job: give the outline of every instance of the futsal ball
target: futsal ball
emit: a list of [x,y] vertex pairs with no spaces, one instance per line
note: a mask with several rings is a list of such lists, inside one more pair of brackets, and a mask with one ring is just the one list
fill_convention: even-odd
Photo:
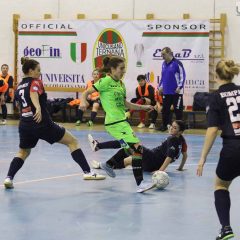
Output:
[[156,171],[152,176],[152,180],[156,187],[156,188],[161,189],[162,189],[166,188],[169,183],[169,177],[167,173],[163,171]]

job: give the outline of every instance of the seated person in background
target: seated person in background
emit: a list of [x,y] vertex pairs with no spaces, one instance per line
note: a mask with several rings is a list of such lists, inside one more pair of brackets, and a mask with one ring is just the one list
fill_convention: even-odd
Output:
[[[156,104],[155,95],[155,91],[154,87],[147,83],[146,80],[146,76],[144,75],[138,75],[137,80],[139,85],[138,86],[136,89],[136,98],[134,98],[130,101],[133,103],[135,103],[141,105],[150,105],[155,106]],[[154,130],[157,117],[157,113],[158,114],[156,110],[150,111],[151,123],[149,127],[149,128]],[[138,128],[144,128],[145,126],[145,120],[146,112],[144,111],[139,111],[140,115],[140,122],[138,126]],[[133,114],[134,110],[130,110],[130,111],[126,113],[126,117],[128,118]]]
[[[88,126],[92,126],[95,119],[97,115],[97,112],[99,108],[101,103],[100,104],[99,93],[97,92],[95,92],[90,95],[89,95],[87,100],[88,104],[88,107],[92,107],[91,115],[90,119],[87,123]],[[99,71],[98,69],[94,69],[94,70],[92,73],[93,80],[88,81],[87,84],[86,89],[87,89],[91,88],[93,84],[97,82],[99,79]],[[79,107],[78,112],[78,114],[77,119],[76,126],[79,126],[81,124],[83,117],[83,113],[84,113]],[[80,104],[79,105],[80,107]]]
[[[152,149],[147,148],[143,146],[143,155],[142,164],[143,170],[148,172],[152,172],[160,170],[161,171],[165,171],[169,164],[177,160],[182,152],[182,156],[183,154],[182,160],[177,170],[182,172],[185,163],[187,159],[187,145],[185,139],[182,135],[185,129],[185,124],[182,120],[177,120],[172,123],[169,129],[170,136],[163,142],[158,146]],[[129,165],[131,165],[132,160],[132,156],[128,156],[123,150],[121,155],[116,156],[116,155],[106,162],[115,169],[120,169],[124,168]],[[93,151],[97,151],[100,149],[118,148],[122,147],[124,143],[120,141],[115,141],[117,140],[106,142],[100,143],[96,140],[89,134],[88,137],[90,145]],[[92,168],[101,168],[101,163],[96,160],[92,161]]]
[[[1,101],[1,105],[2,111],[3,119],[0,124],[3,125],[5,125],[7,122],[7,107],[6,103],[14,102],[13,101],[14,96],[13,83],[13,77],[9,74],[8,73],[9,68],[7,64],[3,64],[1,67],[1,71],[0,78],[5,81],[8,86],[8,88],[6,92],[4,94],[4,100],[5,101]],[[3,98],[1,99],[3,100]]]
[[6,101],[8,94],[8,85],[3,78],[0,77],[0,104],[2,108],[2,121],[0,123],[1,125],[5,125],[6,123],[7,114]]
[[6,102],[13,102],[14,96],[14,91],[13,87],[14,81],[13,77],[8,73],[9,69],[9,66],[7,64],[3,64],[1,67],[1,72],[0,77],[5,80],[5,81],[8,85],[8,89]]

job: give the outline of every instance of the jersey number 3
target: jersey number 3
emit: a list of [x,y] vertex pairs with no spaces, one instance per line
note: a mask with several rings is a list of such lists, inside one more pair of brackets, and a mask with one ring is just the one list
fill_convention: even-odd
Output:
[[24,89],[21,89],[19,92],[20,97],[21,95],[22,105],[23,107],[27,107],[28,104],[27,103],[24,96]]
[[239,113],[239,109],[238,104],[240,104],[240,96],[235,97],[237,98],[234,97],[226,98],[226,102],[228,107],[228,110],[230,117],[231,122],[239,122],[240,120],[240,114],[238,113],[234,115],[234,112],[238,111]]

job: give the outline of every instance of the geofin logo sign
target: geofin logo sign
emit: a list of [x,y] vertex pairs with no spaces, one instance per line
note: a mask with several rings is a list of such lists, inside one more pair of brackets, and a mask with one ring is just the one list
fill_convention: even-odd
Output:
[[72,61],[76,62],[77,63],[81,63],[85,61],[86,60],[87,52],[87,43],[70,43],[70,54]]
[[103,62],[104,57],[109,56],[117,56],[121,57],[125,59],[127,66],[127,50],[125,42],[123,38],[120,33],[116,30],[111,28],[107,28],[102,31],[99,35],[95,43],[93,53],[93,64],[94,68],[99,67],[101,67]]

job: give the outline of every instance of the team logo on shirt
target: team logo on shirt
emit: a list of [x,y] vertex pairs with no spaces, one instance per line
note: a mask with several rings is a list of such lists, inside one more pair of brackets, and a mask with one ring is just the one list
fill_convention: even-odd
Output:
[[102,67],[104,57],[109,56],[118,56],[124,58],[127,65],[127,48],[124,40],[120,33],[116,29],[108,28],[102,31],[99,35],[95,43],[93,51],[93,64],[94,68],[98,67]]
[[85,61],[87,56],[87,43],[76,43],[72,42],[71,44],[70,42],[70,54],[72,61],[74,61],[76,63],[81,63]]

